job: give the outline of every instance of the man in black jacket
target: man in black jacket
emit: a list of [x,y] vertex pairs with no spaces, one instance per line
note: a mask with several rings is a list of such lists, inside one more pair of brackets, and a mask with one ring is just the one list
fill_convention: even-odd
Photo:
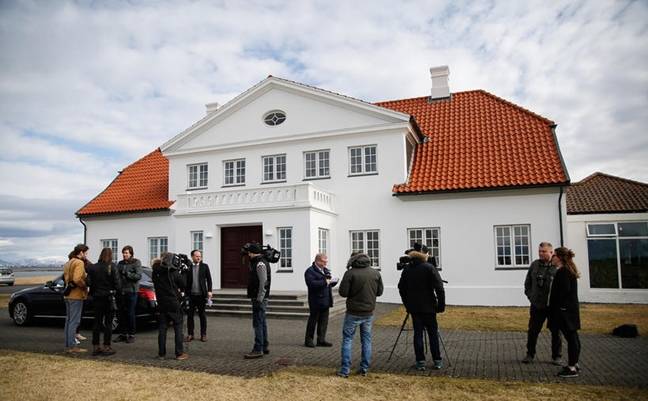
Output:
[[317,325],[317,346],[332,347],[331,343],[326,341],[326,336],[329,314],[329,310],[333,305],[333,301],[332,288],[338,283],[332,279],[331,271],[327,268],[328,259],[327,255],[318,253],[312,265],[305,270],[305,281],[308,289],[309,315],[306,331],[305,340],[305,346],[313,348],[315,345],[313,339]]
[[207,341],[206,331],[207,327],[207,322],[205,310],[206,303],[212,296],[212,281],[210,271],[208,265],[202,262],[202,254],[200,250],[192,250],[191,255],[193,264],[186,276],[187,285],[185,293],[189,295],[189,309],[187,312],[187,320],[188,334],[185,341],[190,343],[194,338],[194,313],[197,310],[200,321],[200,341],[205,342]]
[[141,262],[135,258],[133,248],[129,245],[125,245],[122,250],[123,260],[119,261],[117,267],[120,277],[120,283],[121,287],[119,297],[119,322],[120,334],[114,342],[122,342],[133,343],[135,339],[136,321],[136,308],[138,296],[139,282],[142,276],[142,271]]
[[188,359],[188,355],[183,351],[183,345],[182,330],[183,324],[182,320],[183,314],[181,309],[179,300],[182,296],[181,290],[185,287],[185,282],[178,270],[174,268],[172,262],[174,255],[168,252],[162,254],[161,259],[154,260],[152,267],[153,270],[152,277],[159,309],[158,355],[158,358],[164,359],[166,355],[166,334],[169,321],[173,323],[175,334],[175,355],[177,360],[183,360]]
[[271,275],[269,262],[262,255],[263,251],[261,245],[257,243],[252,243],[248,249],[248,255],[250,262],[247,291],[247,296],[251,299],[253,316],[253,327],[255,335],[254,345],[252,351],[244,356],[247,359],[253,359],[263,357],[263,355],[269,353],[268,346],[269,346],[266,317],[266,313],[271,281]]
[[440,351],[438,335],[438,326],[436,315],[445,311],[445,294],[442,280],[435,266],[428,262],[427,248],[418,244],[420,251],[411,250],[407,253],[412,259],[411,264],[403,270],[398,286],[403,303],[412,318],[414,331],[414,346],[417,370],[425,370],[425,356],[423,342],[423,330],[427,331],[430,343],[430,348],[434,362],[434,369],[441,369],[443,365]]

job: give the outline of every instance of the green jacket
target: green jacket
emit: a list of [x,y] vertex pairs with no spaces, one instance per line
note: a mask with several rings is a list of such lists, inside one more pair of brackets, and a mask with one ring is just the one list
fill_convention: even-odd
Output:
[[352,256],[348,263],[351,267],[344,275],[339,288],[339,294],[343,297],[347,298],[346,303],[347,313],[352,315],[361,316],[368,316],[372,315],[376,304],[376,298],[382,295],[384,288],[380,273],[371,267],[370,258],[365,254],[360,254]]
[[127,261],[122,260],[118,262],[117,269],[119,273],[119,281],[121,285],[121,293],[136,293],[139,289],[139,282],[142,276],[142,270],[141,263],[137,258],[132,258]]

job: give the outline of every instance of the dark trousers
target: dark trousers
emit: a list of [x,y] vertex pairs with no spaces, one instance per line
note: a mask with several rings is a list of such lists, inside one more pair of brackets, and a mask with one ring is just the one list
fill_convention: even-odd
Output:
[[253,323],[254,335],[255,333],[253,352],[261,352],[268,349],[268,344],[269,346],[266,316],[267,304],[268,300],[264,298],[263,302],[257,302],[256,300],[252,300]]
[[329,307],[324,309],[310,309],[310,312],[307,325],[305,337],[306,341],[312,341],[315,333],[315,329],[317,328],[317,342],[320,343],[326,341],[326,335],[328,323],[329,313]]
[[178,306],[176,310],[173,309],[169,310],[160,310],[158,340],[158,356],[166,356],[166,343],[167,329],[170,322],[174,323],[173,324],[175,335],[175,355],[177,356],[183,353],[183,335],[182,330],[183,322],[182,313]]
[[134,293],[123,293],[120,298],[119,325],[120,330],[119,331],[122,336],[127,335],[134,335],[136,328],[136,308],[138,295],[135,291]]
[[196,310],[199,317],[200,323],[200,330],[201,336],[206,335],[207,322],[205,310],[206,302],[206,298],[201,295],[191,295],[189,299],[189,309],[187,312],[187,319],[188,335],[194,336],[194,314]]
[[568,365],[573,367],[579,362],[579,358],[581,347],[580,339],[576,330],[570,330],[563,325],[560,327],[560,331],[564,336],[567,342],[568,352]]
[[[538,337],[543,327],[544,323],[548,318],[549,312],[549,308],[539,309],[532,305],[530,306],[530,315],[528,327],[527,344],[527,354],[534,357],[536,353],[536,346]],[[562,344],[559,329],[550,329],[551,333],[551,337],[552,359],[561,358],[561,352]]]
[[111,344],[113,312],[111,309],[109,297],[105,296],[97,297],[96,295],[93,299],[94,315],[94,319],[92,341],[93,345],[100,345],[100,335],[103,330],[104,337],[103,346],[110,346]]
[[441,360],[440,345],[438,335],[438,325],[436,317],[436,313],[428,313],[424,314],[411,314],[413,323],[414,335],[414,346],[416,361],[425,361],[425,356],[423,340],[424,330],[428,333],[431,355],[432,353],[433,360]]

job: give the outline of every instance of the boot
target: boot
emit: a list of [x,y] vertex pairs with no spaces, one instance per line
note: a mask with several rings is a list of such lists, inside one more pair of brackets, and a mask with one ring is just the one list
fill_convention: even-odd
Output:
[[93,345],[93,349],[92,356],[97,356],[102,354],[104,350],[103,349],[101,346],[97,345]]

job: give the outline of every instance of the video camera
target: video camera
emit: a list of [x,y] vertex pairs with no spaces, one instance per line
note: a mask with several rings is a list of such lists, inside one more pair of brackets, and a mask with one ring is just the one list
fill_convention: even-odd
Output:
[[[430,251],[426,246],[419,243],[415,243],[412,248],[404,251],[405,255],[400,257],[398,262],[396,263],[396,267],[398,271],[402,270],[410,266],[412,262],[412,258],[408,254],[413,251],[421,252],[426,254]],[[436,259],[434,256],[429,256],[427,262],[433,265],[435,268],[438,267]]]
[[175,270],[183,271],[190,268],[191,264],[189,257],[185,254],[177,253],[179,254],[171,253],[167,253],[162,259],[161,263],[161,267],[172,271]]
[[[249,252],[256,253],[260,253],[264,259],[271,263],[276,263],[280,260],[281,253],[277,250],[268,245],[263,246],[257,243],[247,243],[242,247],[240,252],[241,256],[247,256]],[[258,248],[255,250],[260,250],[260,252],[254,252],[254,248]]]

